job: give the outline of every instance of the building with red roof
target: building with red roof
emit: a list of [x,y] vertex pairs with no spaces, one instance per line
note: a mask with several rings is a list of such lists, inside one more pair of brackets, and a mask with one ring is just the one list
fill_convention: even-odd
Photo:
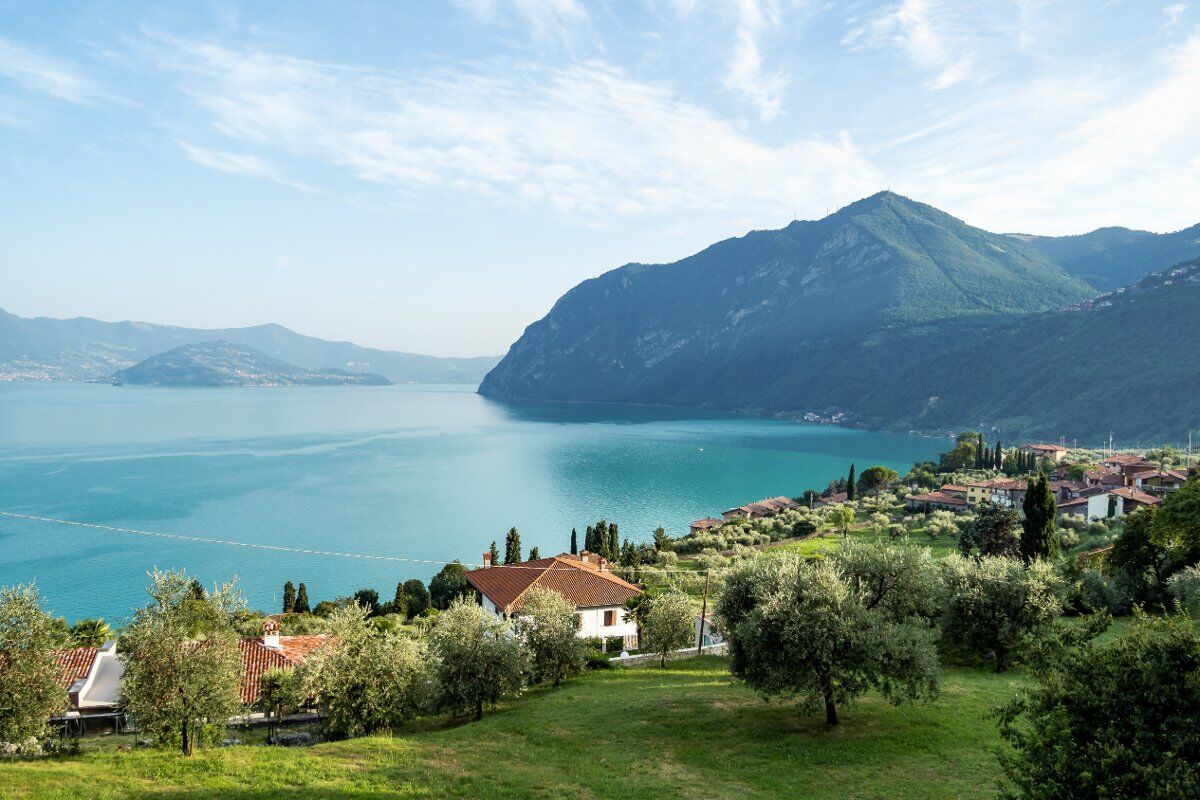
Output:
[[553,590],[576,606],[579,637],[623,637],[626,648],[637,645],[637,629],[634,623],[625,619],[624,604],[630,599],[642,594],[642,589],[612,573],[606,560],[593,553],[582,551],[578,555],[566,554],[508,565],[490,565],[490,554],[484,554],[484,567],[466,572],[466,578],[481,595],[481,603],[486,610],[500,618],[519,615],[524,596],[535,586]]

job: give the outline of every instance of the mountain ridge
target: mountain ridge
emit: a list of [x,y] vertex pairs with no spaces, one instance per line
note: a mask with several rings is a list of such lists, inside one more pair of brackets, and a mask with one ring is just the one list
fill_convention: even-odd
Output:
[[45,317],[22,317],[0,309],[0,380],[102,380],[118,370],[129,367],[149,357],[180,346],[222,339],[256,349],[266,354],[307,369],[331,368],[378,372],[394,382],[444,383],[477,383],[499,357],[446,358],[363,347],[347,341],[334,341],[305,336],[273,322],[241,328],[201,329],[134,321],[107,322],[87,317],[64,319]]
[[[892,427],[916,423],[911,409],[889,414],[878,387],[903,386],[910,372],[928,368],[930,355],[971,342],[985,342],[972,357],[987,361],[987,333],[1093,300],[1099,292],[1078,276],[1093,272],[1079,253],[1148,242],[1152,246],[1138,264],[1158,267],[1189,234],[1088,235],[1059,248],[1058,254],[1073,264],[1074,275],[1047,256],[1047,242],[978,229],[938,209],[886,191],[856,202],[820,220],[795,221],[779,230],[755,231],[719,242],[669,264],[627,264],[582,282],[561,296],[546,316],[531,324],[479,386],[479,393],[499,399],[606,402],[685,406],[822,419],[842,418],[863,426]],[[1010,415],[1014,426],[1034,431],[1037,420]],[[965,412],[954,424],[978,423],[979,416]],[[950,424],[949,419],[929,419],[919,424]]]

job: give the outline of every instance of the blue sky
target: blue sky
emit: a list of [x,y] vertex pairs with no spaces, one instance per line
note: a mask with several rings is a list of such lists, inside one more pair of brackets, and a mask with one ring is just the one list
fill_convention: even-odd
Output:
[[579,281],[628,261],[669,262],[726,237],[818,216],[887,187],[990,229],[1065,235],[1115,223],[1165,232],[1200,222],[1200,2],[895,2],[468,0],[456,3],[52,3],[0,2],[0,306],[20,315],[89,316],[211,327],[277,321],[304,333],[444,356],[500,353],[563,292]]

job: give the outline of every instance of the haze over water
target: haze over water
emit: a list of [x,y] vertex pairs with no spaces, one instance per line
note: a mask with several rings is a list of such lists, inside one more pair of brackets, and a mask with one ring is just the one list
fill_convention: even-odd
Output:
[[[857,465],[886,464],[903,473],[913,461],[931,457],[945,445],[941,440],[678,410],[572,405],[514,405],[481,398],[468,385],[265,389],[168,389],[79,384],[0,384],[0,510],[116,526],[257,543],[443,561],[477,562],[489,543],[516,525],[526,551],[536,544],[544,555],[566,551],[572,526],[580,533],[600,516],[619,523],[622,536],[645,541],[659,524],[680,536],[692,519],[768,495],[795,495]],[[182,566],[208,584],[237,574],[252,606],[275,611],[283,581],[306,582],[313,603],[369,586],[389,598],[397,580],[431,577],[438,566],[327,557],[175,541],[0,517],[0,585],[35,581],[52,610],[71,619],[101,615],[118,622],[145,602],[146,570]]]

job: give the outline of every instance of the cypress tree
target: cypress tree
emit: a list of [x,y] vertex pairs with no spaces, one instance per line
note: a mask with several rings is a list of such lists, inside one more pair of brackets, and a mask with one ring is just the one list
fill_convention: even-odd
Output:
[[506,536],[506,546],[504,560],[505,565],[517,564],[521,562],[521,552],[520,537],[516,528],[512,527]]
[[856,486],[855,465],[852,463],[850,467],[846,483],[847,501],[853,501],[856,499]]
[[1059,550],[1056,529],[1057,502],[1049,487],[1046,475],[1042,472],[1036,479],[1029,482],[1023,505],[1025,517],[1022,523],[1022,533],[1020,547],[1022,557],[1026,564],[1038,558],[1056,558]]
[[578,555],[577,533],[575,528],[572,528],[571,532],[570,545],[570,553],[573,555]]
[[535,546],[530,549],[529,554],[529,560],[532,561],[540,559],[540,552],[539,547]]
[[494,566],[500,563],[498,547],[495,540],[493,540],[489,548],[490,563]]
[[301,582],[299,585],[297,595],[295,600],[294,609],[295,613],[307,614],[311,612],[307,590],[305,583]]
[[975,451],[975,469],[982,469],[983,463],[983,440],[981,438],[977,440],[977,445]]
[[296,598],[296,593],[293,581],[287,580],[283,588],[283,599],[282,610],[284,614],[291,613],[295,610]]
[[595,527],[590,525],[586,528],[584,546],[584,550],[593,553],[598,553],[600,549]]
[[1003,451],[1002,442],[998,439],[995,451],[995,461],[994,465],[996,469],[1001,469],[1003,465]]
[[606,557],[611,562],[618,563],[620,559],[620,543],[618,533],[618,527],[616,523],[609,523],[609,534],[607,543],[608,547],[608,553]]

